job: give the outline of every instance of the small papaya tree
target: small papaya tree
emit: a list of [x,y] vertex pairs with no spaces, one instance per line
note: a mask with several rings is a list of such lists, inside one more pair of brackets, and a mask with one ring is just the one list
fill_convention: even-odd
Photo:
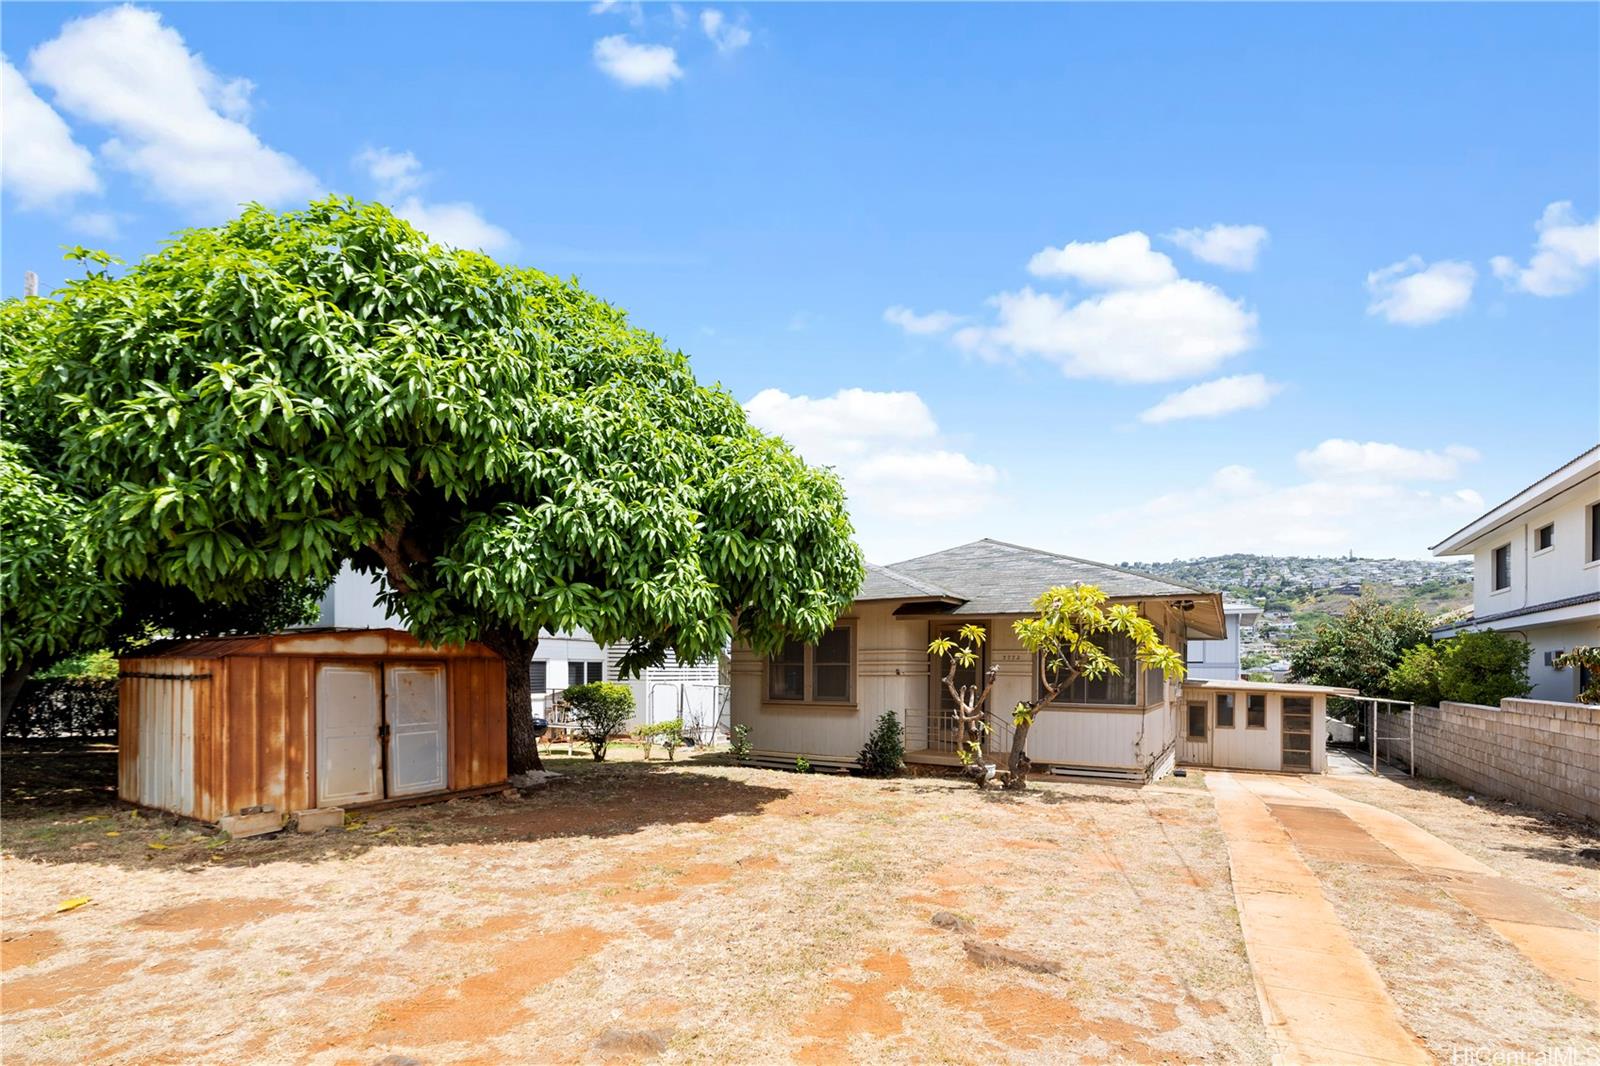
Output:
[[1555,665],[1562,668],[1572,668],[1585,671],[1587,684],[1576,694],[1578,702],[1588,704],[1600,704],[1600,646],[1577,646],[1561,653],[1555,658]]
[[1094,585],[1053,587],[1034,600],[1035,616],[1017,620],[1013,627],[1021,645],[1034,656],[1038,666],[1038,683],[1034,700],[1018,702],[1013,712],[1014,731],[1006,781],[1007,789],[1023,790],[1031,764],[1026,753],[1027,738],[1039,711],[1080,678],[1095,679],[1120,675],[1120,668],[1099,642],[1108,636],[1122,636],[1132,642],[1137,669],[1158,670],[1168,679],[1183,677],[1185,670],[1181,655],[1163,643],[1153,624],[1139,613],[1137,607],[1123,604],[1108,605],[1108,595]]
[[976,683],[965,685],[957,684],[958,669],[971,669],[977,662],[988,633],[983,626],[970,624],[962,627],[954,638],[939,638],[929,644],[929,655],[949,660],[943,683],[953,702],[952,715],[956,724],[956,753],[965,771],[974,777],[980,790],[987,785],[987,776],[981,762],[985,737],[991,732],[986,707],[999,668],[992,665]]

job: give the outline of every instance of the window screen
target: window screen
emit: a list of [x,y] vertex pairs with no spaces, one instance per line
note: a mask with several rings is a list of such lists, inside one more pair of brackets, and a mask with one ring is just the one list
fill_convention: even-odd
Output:
[[817,701],[846,702],[850,699],[851,650],[852,638],[850,627],[837,626],[819,640],[813,651],[813,676],[812,699]]
[[1120,634],[1099,634],[1094,639],[1119,668],[1120,674],[1091,679],[1080,677],[1071,685],[1060,691],[1053,702],[1060,704],[1079,704],[1133,706],[1137,704],[1137,681],[1138,669],[1132,639]]
[[1218,694],[1216,698],[1216,728],[1232,728],[1234,724],[1234,717],[1235,697],[1231,694]]
[[1207,708],[1205,703],[1188,703],[1187,708],[1187,738],[1195,740],[1203,740],[1206,736],[1206,728]]
[[801,642],[792,640],[785,643],[782,650],[769,661],[769,700],[804,700],[805,656],[805,647]]
[[530,683],[531,691],[535,694],[542,694],[548,692],[547,671],[548,662],[542,660],[535,660],[530,665]]
[[1548,524],[1539,528],[1535,534],[1535,551],[1541,551],[1551,548],[1554,542],[1554,524]]
[[1247,728],[1265,728],[1266,722],[1266,696],[1262,694],[1252,694],[1247,697]]
[[1494,550],[1492,559],[1493,569],[1493,589],[1497,591],[1509,588],[1511,583],[1511,552],[1510,545],[1504,545]]
[[587,679],[588,683],[595,683],[603,680],[604,665],[603,661],[588,661],[586,665]]

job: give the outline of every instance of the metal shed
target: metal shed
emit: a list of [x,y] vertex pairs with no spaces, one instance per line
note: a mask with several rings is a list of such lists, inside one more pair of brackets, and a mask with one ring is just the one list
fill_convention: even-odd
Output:
[[207,821],[262,806],[284,813],[321,807],[347,807],[484,790],[505,784],[507,774],[505,665],[485,646],[429,647],[401,630],[322,630],[174,641],[153,645],[121,660],[119,679],[119,794],[121,799]]

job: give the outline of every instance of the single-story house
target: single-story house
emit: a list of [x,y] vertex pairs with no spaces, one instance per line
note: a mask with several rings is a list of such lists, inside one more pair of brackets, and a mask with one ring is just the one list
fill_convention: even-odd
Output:
[[210,822],[260,806],[281,814],[317,808],[350,807],[492,790],[505,785],[508,772],[504,661],[484,646],[430,647],[401,630],[302,630],[276,634],[166,641],[122,659],[119,668],[119,796],[124,800]]
[[[928,643],[972,623],[989,631],[981,662],[958,673],[958,681],[971,684],[992,665],[998,670],[990,703],[989,752],[1000,760],[1010,749],[1012,707],[1035,694],[1039,664],[1020,644],[1011,623],[1032,613],[1032,602],[1050,587],[1088,583],[1104,590],[1114,603],[1135,605],[1180,655],[1190,639],[1226,640],[1226,619],[1221,596],[1142,572],[988,539],[886,566],[869,566],[863,586],[849,610],[814,645],[793,641],[770,658],[736,645],[732,662],[732,723],[749,727],[754,760],[791,766],[799,756],[820,767],[856,766],[859,751],[884,711],[901,716],[909,762],[955,765],[957,734],[943,677],[947,663],[929,657]],[[1027,753],[1036,767],[1058,773],[1153,781],[1181,761],[1242,768],[1320,770],[1325,698],[1333,690],[1235,681],[1170,682],[1158,672],[1137,670],[1129,643],[1112,638],[1106,650],[1123,666],[1121,675],[1075,682],[1039,715],[1031,731]],[[1216,715],[1223,695],[1232,696],[1233,724],[1219,724]],[[1229,705],[1222,703],[1223,723],[1228,723]]]

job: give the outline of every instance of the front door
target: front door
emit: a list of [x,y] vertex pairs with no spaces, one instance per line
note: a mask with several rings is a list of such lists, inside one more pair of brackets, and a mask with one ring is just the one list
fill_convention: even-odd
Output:
[[1180,725],[1182,731],[1180,754],[1180,761],[1188,765],[1207,766],[1211,764],[1210,698],[1199,698],[1186,701],[1184,705],[1184,715]]
[[316,683],[317,759],[317,793],[319,806],[343,806],[383,799],[381,751],[378,741],[381,713],[378,667],[369,665],[325,663],[317,665]]
[[1312,700],[1308,697],[1285,696],[1282,701],[1282,769],[1287,770],[1302,770],[1309,771],[1312,767]]
[[437,663],[389,664],[385,670],[385,709],[388,722],[388,795],[401,796],[441,791],[447,789],[447,727],[444,665]]
[[[933,657],[931,670],[933,691],[930,695],[929,736],[928,749],[939,752],[956,752],[960,740],[958,723],[955,717],[955,700],[945,682],[952,660],[947,657]],[[986,667],[985,648],[980,648],[976,661],[969,666],[956,665],[954,682],[957,687],[981,685]],[[960,625],[934,626],[934,639],[947,639],[960,645]]]

